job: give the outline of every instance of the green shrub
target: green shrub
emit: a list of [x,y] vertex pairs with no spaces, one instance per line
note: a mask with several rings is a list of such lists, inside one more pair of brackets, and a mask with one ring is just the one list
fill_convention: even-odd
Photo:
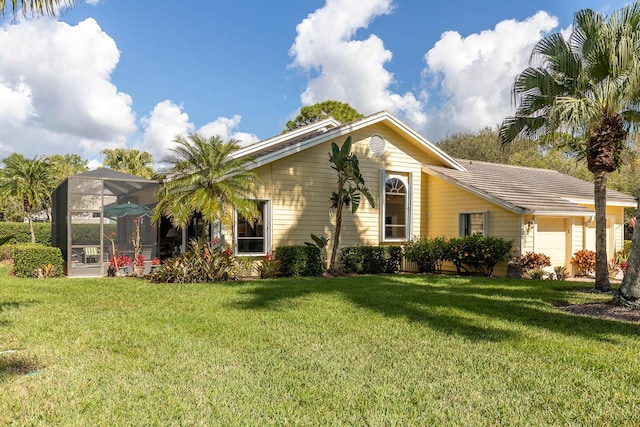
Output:
[[502,261],[506,260],[512,248],[512,243],[502,238],[490,236],[486,236],[480,233],[460,238],[453,238],[449,240],[445,257],[447,261],[452,262],[459,273],[480,274],[487,276],[491,275],[496,264]]
[[391,273],[396,273],[400,271],[402,256],[402,249],[398,246],[353,246],[341,248],[342,270],[347,273],[368,274]]
[[321,275],[324,269],[321,257],[321,251],[320,247],[307,245],[308,246],[281,246],[277,248],[274,253],[274,258],[280,262],[280,273],[284,276],[316,276]]
[[[16,236],[7,243],[11,244],[31,243],[31,237],[28,223],[20,222],[0,222],[0,237],[4,237],[6,236],[13,235]],[[37,222],[33,223],[34,231],[37,243],[47,246],[51,246],[51,223],[46,223]]]
[[38,277],[43,275],[42,271],[47,271],[48,277],[60,277],[64,275],[63,261],[60,249],[38,244],[18,244],[13,247],[13,258],[14,262],[13,271],[16,277]]
[[257,268],[260,278],[265,279],[273,278],[279,276],[280,272],[281,262],[275,258],[273,254],[266,254],[260,262]]
[[404,255],[406,259],[417,264],[418,271],[422,273],[442,273],[442,266],[447,250],[447,240],[443,237],[425,238],[415,239],[408,243],[404,251]]
[[191,240],[187,251],[177,257],[169,259],[157,268],[150,276],[150,280],[154,282],[177,283],[195,283],[228,280],[230,275],[233,271],[234,265],[234,260],[229,250],[223,250],[204,239],[198,240]]

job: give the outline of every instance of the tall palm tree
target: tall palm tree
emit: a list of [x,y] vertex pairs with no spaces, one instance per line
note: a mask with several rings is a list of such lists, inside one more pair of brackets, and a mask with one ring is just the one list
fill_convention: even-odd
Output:
[[608,17],[588,9],[578,11],[575,15],[573,31],[567,41],[561,34],[549,35],[538,42],[532,51],[531,62],[539,59],[539,65],[527,68],[516,77],[513,88],[514,99],[519,102],[515,115],[504,120],[499,133],[502,144],[509,144],[520,134],[531,136],[541,133],[553,133],[558,130],[569,132],[582,141],[589,171],[595,176],[594,193],[596,220],[596,274],[595,289],[602,291],[611,291],[608,274],[606,243],[606,187],[608,174],[619,167],[620,154],[625,142],[628,130],[638,123],[640,117],[638,113],[640,80],[640,2],[635,2],[614,12]]
[[207,223],[228,223],[234,209],[245,218],[259,218],[260,213],[254,200],[256,191],[257,174],[245,168],[251,158],[234,158],[233,153],[240,148],[236,140],[224,142],[218,137],[205,138],[195,132],[187,137],[179,136],[175,139],[177,146],[171,150],[173,154],[163,161],[169,165],[168,177],[160,186],[157,193],[159,202],[154,211],[153,219],[155,223],[165,214],[177,228],[185,228],[195,214],[200,214]]
[[23,200],[23,208],[28,221],[31,235],[31,242],[35,244],[35,236],[32,219],[32,213],[34,209],[40,209],[44,201],[50,198],[52,187],[54,182],[47,157],[38,157],[31,159],[26,159],[21,154],[13,153],[1,161],[5,166],[0,172],[0,194],[7,196],[13,196]]
[[148,152],[135,149],[126,149],[119,148],[115,149],[104,149],[101,153],[105,155],[104,165],[121,172],[146,178],[151,178],[155,176],[154,164],[152,155]]
[[27,16],[29,14],[36,16],[48,15],[53,16],[60,7],[69,6],[73,5],[74,0],[9,0],[11,1],[4,0],[0,0],[0,14],[4,16],[8,4],[10,5],[14,16],[15,16],[20,12],[23,16]]

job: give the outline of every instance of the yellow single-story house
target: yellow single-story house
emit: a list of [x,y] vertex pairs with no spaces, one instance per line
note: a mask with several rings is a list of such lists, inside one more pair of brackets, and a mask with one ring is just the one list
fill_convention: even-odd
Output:
[[[310,240],[311,234],[333,237],[335,219],[330,207],[330,195],[337,190],[336,175],[329,162],[330,143],[334,142],[341,146],[348,136],[352,136],[352,152],[358,156],[362,175],[375,200],[374,208],[364,198],[357,213],[344,213],[340,246],[360,245],[403,244],[417,237],[462,236],[480,232],[512,241],[518,252],[532,251],[549,255],[553,266],[564,266],[571,272],[570,260],[574,252],[581,249],[595,250],[593,184],[553,171],[454,159],[390,113],[384,111],[343,125],[331,118],[307,126],[242,148],[234,155],[254,157],[250,167],[260,178],[257,197],[263,220],[258,222],[236,216],[234,225],[223,238],[232,243],[235,255],[264,256],[283,245],[299,245]],[[613,254],[623,247],[624,207],[636,207],[636,200],[628,195],[609,190],[607,200],[608,253]],[[506,263],[494,273],[506,275]]]

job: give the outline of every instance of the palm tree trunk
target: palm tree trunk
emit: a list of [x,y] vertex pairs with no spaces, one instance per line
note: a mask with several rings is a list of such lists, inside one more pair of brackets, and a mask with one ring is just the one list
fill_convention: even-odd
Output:
[[334,237],[329,268],[329,272],[335,272],[335,265],[337,254],[337,250],[338,248],[341,229],[342,217],[342,211],[344,203],[342,200],[339,200],[336,210],[336,224]]
[[31,243],[36,243],[35,233],[34,231],[32,218],[30,212],[28,212],[27,215],[28,222],[30,231],[31,239]]
[[595,289],[602,292],[610,292],[611,288],[608,269],[608,260],[606,242],[606,188],[608,172],[601,170],[593,174],[595,178],[594,187],[595,215],[596,223],[596,268]]
[[636,223],[638,225],[634,228],[631,247],[627,260],[627,268],[620,287],[614,295],[613,301],[615,305],[636,309],[640,309],[640,205],[636,212]]

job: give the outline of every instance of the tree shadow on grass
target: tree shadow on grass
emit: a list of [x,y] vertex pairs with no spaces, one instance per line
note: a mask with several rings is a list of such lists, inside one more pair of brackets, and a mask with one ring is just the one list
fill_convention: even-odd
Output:
[[44,367],[39,361],[34,358],[26,356],[16,351],[0,351],[0,382],[1,382],[12,377],[24,375],[33,375],[41,372]]
[[263,282],[254,282],[242,292],[248,296],[247,300],[237,303],[242,309],[259,310],[282,310],[295,305],[297,300],[316,294],[331,294],[341,296],[355,305],[392,318],[403,317],[411,321],[425,324],[436,330],[465,337],[473,341],[499,342],[518,338],[522,334],[515,328],[493,324],[493,320],[506,321],[516,325],[522,324],[562,334],[582,337],[605,342],[617,342],[628,337],[637,338],[640,329],[639,325],[573,315],[553,308],[550,303],[566,300],[566,293],[559,290],[570,290],[572,285],[557,285],[553,288],[524,281],[465,277],[419,276],[387,276],[383,275],[333,278],[294,278]]

